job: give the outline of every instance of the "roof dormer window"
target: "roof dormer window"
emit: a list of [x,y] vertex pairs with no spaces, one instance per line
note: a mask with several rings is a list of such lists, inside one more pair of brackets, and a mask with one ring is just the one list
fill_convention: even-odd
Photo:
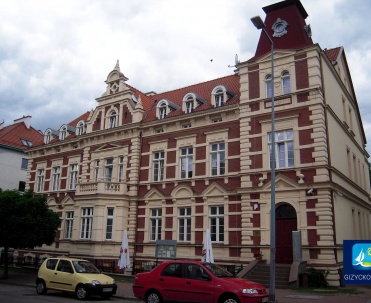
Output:
[[160,101],[159,101],[156,108],[156,115],[158,119],[163,119],[172,111],[179,109],[181,107],[168,100],[164,99]]
[[164,101],[162,102],[158,105],[158,118],[160,119],[164,119],[167,113],[167,103]]
[[214,106],[215,107],[220,107],[224,105],[227,100],[227,90],[224,86],[220,85],[220,86],[215,87],[212,92],[212,103]]
[[80,135],[84,134],[85,124],[85,122],[83,121],[79,121],[76,126],[76,135]]
[[65,140],[65,139],[67,136],[67,126],[63,125],[65,126],[63,126],[60,128],[59,137],[60,140]]
[[185,113],[191,113],[193,111],[194,107],[194,98],[192,96],[188,96],[188,97],[185,102]]
[[52,137],[51,132],[51,130],[47,130],[44,135],[44,142],[45,144],[49,144],[51,140],[51,135]]

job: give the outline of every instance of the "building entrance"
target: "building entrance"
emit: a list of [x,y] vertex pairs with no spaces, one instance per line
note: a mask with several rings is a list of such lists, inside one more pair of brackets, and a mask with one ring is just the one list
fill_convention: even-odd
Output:
[[295,209],[291,205],[287,204],[283,204],[276,208],[276,263],[285,264],[291,264],[293,261],[293,254],[292,231],[297,231],[297,218]]

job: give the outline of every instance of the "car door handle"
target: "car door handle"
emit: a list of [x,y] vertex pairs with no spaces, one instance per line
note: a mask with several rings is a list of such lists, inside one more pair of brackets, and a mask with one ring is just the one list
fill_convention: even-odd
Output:
[[188,285],[192,283],[190,281],[186,281],[187,286]]

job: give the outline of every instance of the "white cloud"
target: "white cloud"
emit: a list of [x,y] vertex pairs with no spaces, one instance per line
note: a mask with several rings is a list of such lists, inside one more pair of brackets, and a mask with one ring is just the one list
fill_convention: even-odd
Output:
[[[264,17],[263,7],[279,0],[202,0],[161,0],[157,1],[143,0],[128,0],[124,1],[106,0],[34,0],[30,1],[14,0],[1,0],[0,5],[0,120],[5,119],[6,125],[22,115],[32,115],[32,126],[44,131],[48,127],[57,128],[97,105],[95,99],[105,91],[104,81],[119,59],[122,72],[129,78],[129,83],[144,92],[152,90],[160,92],[224,76],[232,73],[235,53],[242,62],[253,56],[260,34],[249,21],[251,17],[257,15]],[[371,2],[360,0],[301,0],[309,16],[306,22],[311,24],[314,42],[319,43],[323,49],[344,45],[365,127],[371,147],[371,134],[367,126],[371,123],[371,117],[369,107],[368,72],[371,66],[371,38],[365,25],[371,11]]]

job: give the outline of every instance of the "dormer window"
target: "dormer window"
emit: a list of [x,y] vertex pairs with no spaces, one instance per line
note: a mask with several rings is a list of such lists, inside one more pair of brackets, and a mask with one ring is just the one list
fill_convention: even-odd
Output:
[[64,140],[66,138],[67,134],[67,126],[62,126],[59,133],[59,138],[60,140]]
[[112,111],[110,114],[109,119],[109,126],[107,127],[112,128],[116,127],[116,122],[117,118],[116,120],[117,116],[116,111]]
[[159,101],[156,108],[156,115],[158,119],[163,119],[172,111],[179,109],[181,107],[168,100],[164,99],[160,101]]
[[282,86],[282,90],[283,94],[287,94],[291,93],[290,80],[290,75],[288,71],[283,71],[281,75]]
[[79,121],[77,125],[76,126],[76,135],[80,135],[84,134],[85,122],[83,121]]
[[[227,90],[224,86],[220,85],[220,86],[215,87],[212,92],[212,103],[214,106],[215,107],[220,107],[224,105],[227,100]],[[229,94],[233,95],[233,93],[229,92]]]
[[49,129],[46,130],[44,134],[44,142],[45,144],[49,144],[53,139],[59,137],[59,132],[55,130],[49,128]]
[[160,103],[158,107],[158,118],[160,119],[164,119],[166,115],[166,113],[167,105],[165,101],[164,101]]
[[268,74],[270,75],[267,75],[265,79],[266,87],[266,97],[268,98],[272,97],[273,89],[272,75]]
[[188,96],[185,102],[185,113],[191,113],[193,111],[194,107],[194,99],[192,95],[191,95],[189,96]]

